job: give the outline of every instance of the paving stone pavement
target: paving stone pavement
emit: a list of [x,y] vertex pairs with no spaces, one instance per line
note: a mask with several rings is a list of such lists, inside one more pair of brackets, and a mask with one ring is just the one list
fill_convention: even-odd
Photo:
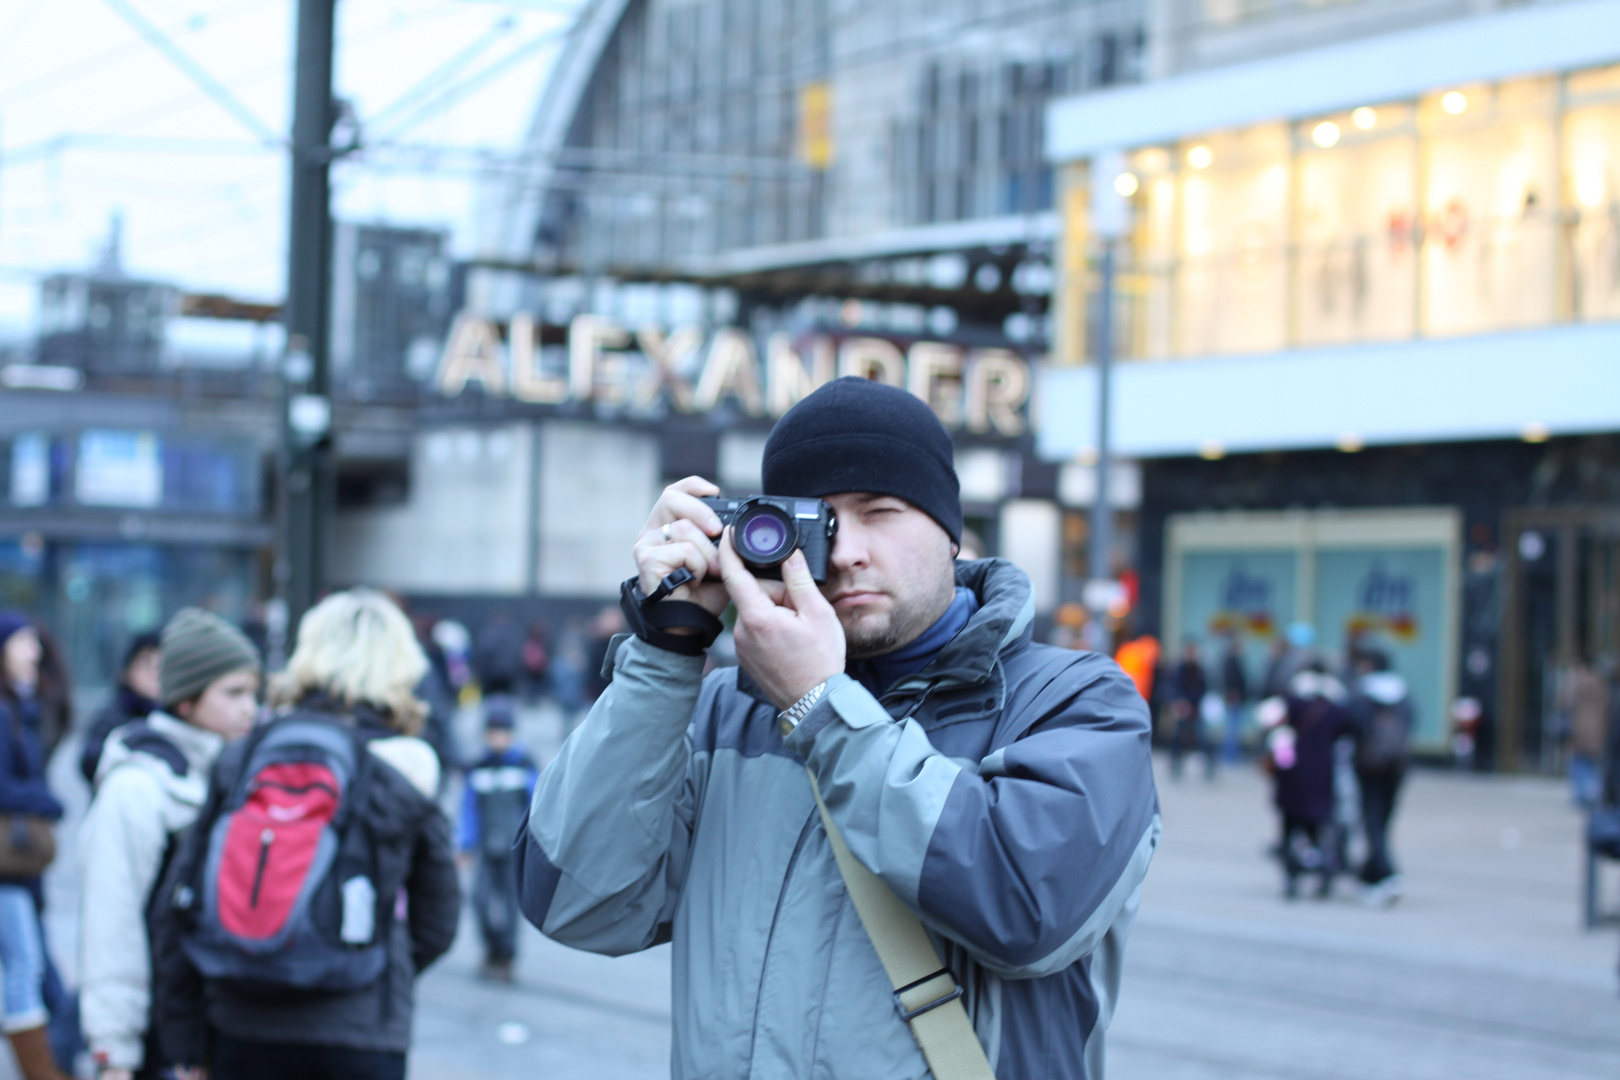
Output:
[[[1177,784],[1160,775],[1166,835],[1144,890],[1142,911],[1128,949],[1122,996],[1109,1036],[1109,1080],[1613,1080],[1620,1075],[1620,1003],[1614,930],[1585,931],[1578,926],[1579,818],[1568,806],[1564,786],[1551,780],[1417,772],[1404,792],[1394,842],[1407,882],[1406,896],[1391,910],[1363,908],[1345,882],[1332,900],[1283,901],[1276,867],[1263,854],[1275,831],[1263,778],[1246,766],[1209,783],[1196,776]],[[669,1075],[669,949],[611,960],[565,949],[526,929],[516,986],[494,986],[476,979],[480,948],[469,916],[453,952],[420,980],[411,1080],[652,1080]],[[73,971],[77,877],[70,838],[48,882],[52,946],[68,971]],[[520,718],[522,739],[548,758],[560,740],[560,725],[552,712],[529,709]],[[61,754],[51,773],[78,816],[81,786]],[[469,712],[457,724],[465,750],[476,745],[476,717]],[[1610,871],[1608,896],[1620,899],[1620,871]],[[0,1054],[0,1080],[10,1080],[9,1055]]]

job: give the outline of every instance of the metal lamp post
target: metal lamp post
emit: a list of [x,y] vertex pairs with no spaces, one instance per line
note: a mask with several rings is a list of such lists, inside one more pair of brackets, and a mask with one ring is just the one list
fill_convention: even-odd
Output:
[[1087,646],[1100,652],[1109,650],[1106,620],[1120,589],[1112,574],[1114,519],[1109,483],[1112,463],[1111,428],[1111,380],[1114,346],[1115,244],[1128,228],[1129,211],[1128,196],[1134,191],[1135,181],[1126,170],[1124,156],[1116,151],[1099,154],[1092,160],[1090,178],[1090,230],[1099,242],[1099,278],[1096,346],[1097,392],[1096,448],[1094,498],[1091,516],[1089,575],[1083,596],[1090,615],[1087,630]]

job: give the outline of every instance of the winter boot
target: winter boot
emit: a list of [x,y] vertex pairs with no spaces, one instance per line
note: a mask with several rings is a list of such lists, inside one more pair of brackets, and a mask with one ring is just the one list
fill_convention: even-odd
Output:
[[41,1026],[7,1034],[24,1080],[72,1080],[69,1076],[56,1062],[50,1046],[46,1027]]

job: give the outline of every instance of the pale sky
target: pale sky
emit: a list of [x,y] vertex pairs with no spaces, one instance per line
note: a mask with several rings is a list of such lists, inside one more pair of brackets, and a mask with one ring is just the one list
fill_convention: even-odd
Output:
[[[293,0],[0,0],[0,333],[11,338],[32,330],[35,282],[40,272],[87,267],[104,245],[111,214],[121,210],[126,272],[256,300],[280,300],[284,291],[288,169],[284,151],[264,144],[264,130],[284,137],[290,124]],[[518,148],[562,34],[581,0],[339,0],[336,93],[354,104],[367,138],[438,147]],[[435,174],[399,170],[397,153],[390,168],[357,160],[334,169],[334,213],[339,219],[450,227],[458,254],[471,253],[475,189],[465,160]],[[133,24],[130,13],[161,33],[252,115],[244,119],[217,101]],[[413,117],[438,95],[498,64],[505,69],[444,109]]]

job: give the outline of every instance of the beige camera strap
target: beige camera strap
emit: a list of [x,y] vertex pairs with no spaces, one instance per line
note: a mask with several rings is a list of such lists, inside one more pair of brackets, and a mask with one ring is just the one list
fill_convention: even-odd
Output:
[[879,877],[860,863],[849,850],[825,806],[814,773],[807,770],[816,803],[836,861],[855,908],[894,989],[893,998],[897,1013],[910,1027],[935,1080],[994,1080],[994,1075],[961,1001],[962,992],[940,957],[921,922]]

